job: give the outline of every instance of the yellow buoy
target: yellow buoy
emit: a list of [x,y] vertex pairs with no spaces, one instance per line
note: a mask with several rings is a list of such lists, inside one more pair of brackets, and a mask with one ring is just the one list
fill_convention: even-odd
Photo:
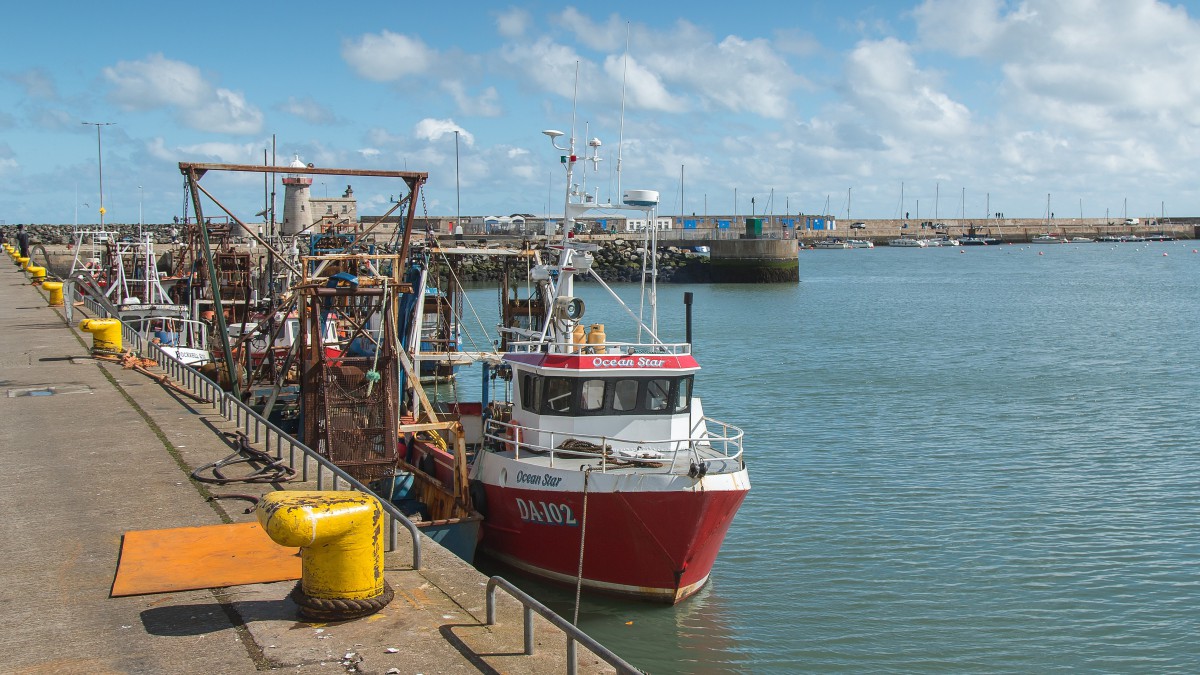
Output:
[[257,517],[265,532],[279,545],[300,547],[302,563],[302,578],[291,598],[300,606],[300,614],[307,619],[324,621],[350,619],[372,614],[388,604],[393,596],[393,591],[383,578],[384,549],[382,508],[375,497],[356,491],[277,491],[265,495],[256,507]]
[[90,318],[81,321],[79,327],[83,331],[93,334],[93,351],[110,352],[122,352],[122,325],[119,320],[108,318],[104,319]]
[[47,281],[42,284],[43,289],[47,291],[49,295],[48,302],[49,306],[64,306],[63,283],[55,281]]

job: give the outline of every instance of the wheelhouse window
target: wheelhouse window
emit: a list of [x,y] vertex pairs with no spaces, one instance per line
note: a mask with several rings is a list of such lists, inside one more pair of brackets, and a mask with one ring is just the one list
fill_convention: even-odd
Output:
[[603,409],[605,396],[605,381],[602,379],[588,379],[581,383],[580,411],[585,412],[595,412]]
[[629,413],[672,414],[689,412],[694,378],[690,375],[679,377],[602,377],[580,378],[553,376],[543,376],[524,372],[520,377],[521,408],[529,412],[546,415],[577,415],[584,416],[625,414]]
[[564,414],[572,412],[574,394],[573,379],[564,377],[549,377],[545,379],[544,395],[543,399],[545,406],[544,412],[550,414]]
[[636,410],[638,388],[638,384],[637,380],[631,379],[624,379],[615,381],[612,409],[616,412],[624,412]]
[[670,399],[671,379],[653,379],[646,381],[645,409],[655,412],[666,410]]
[[686,412],[690,410],[690,402],[692,395],[692,390],[693,378],[689,376],[678,379],[675,389],[675,404],[674,408],[676,412]]

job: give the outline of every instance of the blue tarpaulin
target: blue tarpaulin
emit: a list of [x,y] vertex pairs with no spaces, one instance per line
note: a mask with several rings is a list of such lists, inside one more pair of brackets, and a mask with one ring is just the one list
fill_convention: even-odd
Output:
[[697,221],[694,219],[685,219],[683,222],[684,229],[697,229]]
[[731,220],[717,220],[717,227],[720,229],[728,229],[731,224]]

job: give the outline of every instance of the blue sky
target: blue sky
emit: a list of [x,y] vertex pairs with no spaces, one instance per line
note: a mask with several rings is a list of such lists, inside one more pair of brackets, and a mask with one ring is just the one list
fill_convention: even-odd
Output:
[[[99,200],[96,127],[81,122],[114,122],[102,130],[104,200],[110,222],[157,222],[183,214],[183,186],[178,161],[260,164],[274,134],[279,165],[299,157],[322,167],[426,171],[431,175],[422,209],[431,214],[462,215],[561,214],[563,171],[542,129],[571,131],[576,63],[581,74],[574,131],[582,155],[585,136],[601,138],[601,162],[585,184],[604,201],[614,194],[619,144],[623,187],[660,190],[660,213],[734,213],[774,213],[829,213],[844,218],[949,218],[999,212],[1011,217],[1043,217],[1049,194],[1056,217],[1200,215],[1200,191],[1193,177],[1200,154],[1200,33],[1195,3],[1078,0],[874,2],[778,2],[603,3],[603,7],[554,3],[179,3],[120,2],[111,6],[50,1],[7,5],[0,75],[0,218],[6,222],[96,223]],[[204,184],[245,220],[264,207],[262,178],[224,173],[206,178]],[[358,179],[352,182],[363,214],[383,213],[395,185]],[[339,195],[347,182],[316,178],[313,195]],[[624,85],[624,140],[619,123]],[[457,194],[455,132],[459,133]]]

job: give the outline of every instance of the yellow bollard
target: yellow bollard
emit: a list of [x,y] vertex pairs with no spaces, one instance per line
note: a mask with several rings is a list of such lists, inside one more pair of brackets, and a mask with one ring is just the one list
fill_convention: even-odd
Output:
[[43,267],[30,265],[26,270],[30,275],[32,284],[35,285],[41,284],[45,280],[46,274],[46,269]]
[[89,318],[81,321],[79,326],[80,330],[94,334],[92,352],[111,352],[119,354],[122,350],[122,326],[120,321],[116,319],[103,319]]
[[21,256],[17,256],[15,259],[18,266],[23,270],[27,268],[29,261],[28,257]]
[[47,281],[42,284],[43,289],[47,291],[49,295],[48,302],[49,306],[64,306],[63,282]]
[[326,621],[352,619],[372,614],[388,604],[395,594],[383,577],[384,544],[383,537],[383,511],[377,499],[369,495],[353,491],[276,491],[265,495],[256,507],[257,517],[267,534],[279,545],[301,547],[302,578],[290,597],[299,605],[301,616],[309,620]]

